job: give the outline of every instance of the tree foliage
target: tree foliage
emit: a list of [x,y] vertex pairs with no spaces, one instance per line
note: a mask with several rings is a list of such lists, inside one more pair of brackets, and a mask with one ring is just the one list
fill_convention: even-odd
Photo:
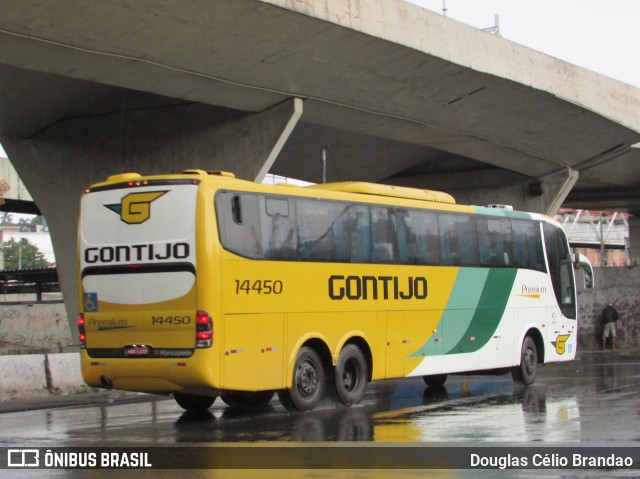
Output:
[[50,266],[46,260],[44,254],[34,245],[24,238],[19,241],[15,241],[13,238],[3,243],[4,259],[4,270],[21,269],[25,269],[46,268]]

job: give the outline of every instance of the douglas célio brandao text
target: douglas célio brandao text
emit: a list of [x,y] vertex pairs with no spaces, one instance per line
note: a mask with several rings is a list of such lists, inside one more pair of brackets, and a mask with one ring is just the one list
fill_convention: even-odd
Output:
[[612,453],[600,455],[571,452],[565,453],[538,453],[533,451],[526,454],[487,455],[476,453],[470,453],[470,468],[498,469],[525,468],[529,469],[542,468],[577,468],[581,469],[600,468],[631,468],[635,462],[632,457],[619,455]]

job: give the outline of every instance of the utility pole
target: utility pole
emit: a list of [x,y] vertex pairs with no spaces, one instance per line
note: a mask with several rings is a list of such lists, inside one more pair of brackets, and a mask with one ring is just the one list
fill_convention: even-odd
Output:
[[494,19],[494,26],[484,28],[481,30],[492,34],[493,34],[497,36],[501,36],[500,29],[499,14],[495,14]]
[[324,145],[323,147],[322,145],[321,156],[321,182],[326,184],[327,180],[327,157],[328,145]]

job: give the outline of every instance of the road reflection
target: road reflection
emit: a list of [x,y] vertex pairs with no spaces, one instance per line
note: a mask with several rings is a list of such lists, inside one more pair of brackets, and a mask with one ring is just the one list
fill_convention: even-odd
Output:
[[565,441],[580,440],[579,408],[575,397],[569,397],[558,400],[547,400],[545,386],[531,386],[526,388],[515,389],[512,394],[500,394],[488,396],[477,396],[471,395],[447,401],[447,394],[441,390],[434,395],[425,390],[424,406],[374,414],[374,441],[411,442],[498,442]]
[[505,380],[481,382],[477,379],[469,380],[461,378],[453,381],[449,387],[419,389],[415,381],[398,382],[376,386],[362,405],[349,408],[330,402],[318,409],[307,413],[294,413],[286,411],[275,401],[260,409],[249,410],[231,407],[215,408],[205,413],[184,412],[174,424],[177,442],[257,442],[261,441],[310,442],[328,441],[333,442],[369,441],[382,442],[427,442],[580,441],[579,407],[576,398],[571,396],[547,399],[546,386],[538,385],[522,388],[515,388]]
[[[276,399],[261,409],[246,410],[229,407],[218,400],[206,414],[184,413],[171,398],[144,396],[93,405],[79,397],[77,406],[0,414],[0,444],[10,448],[20,444],[36,447],[63,446],[88,447],[209,446],[235,442],[240,447],[291,445],[329,442],[329,447],[377,442],[379,446],[409,445],[519,445],[579,444],[599,447],[610,445],[636,445],[640,439],[640,353],[604,354],[597,352],[580,361],[545,366],[534,386],[517,389],[508,376],[455,376],[448,379],[445,388],[428,389],[420,378],[372,382],[362,404],[349,409],[330,399],[309,413],[292,413],[285,410]],[[344,471],[239,469],[219,471],[189,471],[190,477],[311,477],[315,478],[344,477]],[[395,470],[363,470],[348,471],[354,477],[425,477],[425,471]],[[103,477],[99,471],[50,471],[46,477]],[[599,470],[586,474],[582,471],[562,471],[562,477],[602,477]],[[461,477],[460,471],[429,471],[427,477]],[[606,477],[637,477],[637,471],[607,471]],[[161,471],[148,471],[152,477],[175,477],[175,470]],[[507,472],[509,477],[532,477],[532,470]],[[473,477],[495,477],[495,471],[473,471]],[[25,477],[42,477],[42,471],[26,472]],[[139,470],[135,477],[144,477]]]

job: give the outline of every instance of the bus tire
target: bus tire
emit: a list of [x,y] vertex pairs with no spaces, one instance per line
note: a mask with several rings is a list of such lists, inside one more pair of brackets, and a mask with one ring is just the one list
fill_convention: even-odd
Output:
[[322,361],[316,351],[310,347],[304,346],[299,351],[294,365],[292,386],[290,389],[278,391],[278,395],[284,407],[288,409],[295,409],[301,411],[309,411],[316,407],[324,395],[325,377]]
[[427,375],[423,376],[423,380],[425,384],[429,387],[434,388],[442,388],[447,380],[448,374],[435,374],[433,375]]
[[270,402],[274,395],[274,391],[245,392],[236,391],[232,392],[223,392],[220,396],[223,402],[229,406],[241,408],[256,408],[265,406]]
[[535,382],[537,363],[538,365],[538,351],[535,343],[531,336],[526,336],[523,342],[521,351],[520,364],[512,369],[512,377],[515,383],[527,386],[532,384]]
[[348,406],[359,403],[362,399],[366,391],[368,379],[368,367],[366,359],[360,348],[353,344],[348,344],[342,349],[334,371],[334,377],[336,393],[339,399],[344,405]]
[[205,411],[214,403],[216,396],[206,396],[183,393],[177,392],[173,394],[176,401],[179,406],[188,411],[200,412]]

